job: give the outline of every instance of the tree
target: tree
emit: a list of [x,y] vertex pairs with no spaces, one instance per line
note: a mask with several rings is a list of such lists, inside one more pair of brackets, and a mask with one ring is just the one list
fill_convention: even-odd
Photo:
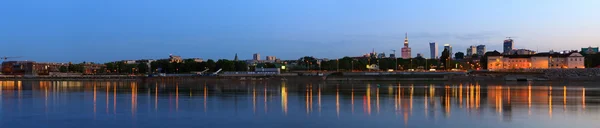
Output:
[[455,59],[460,60],[464,59],[465,54],[462,52],[458,52],[456,53],[455,54]]
[[216,64],[216,68],[214,69],[222,69],[224,71],[234,71],[235,67],[234,63],[231,61],[225,59],[221,59],[217,61]]
[[142,74],[148,73],[149,69],[148,71],[148,65],[145,63],[140,63],[137,65],[137,69],[138,71],[136,72],[140,73],[144,73]]
[[67,66],[60,66],[59,71],[64,73],[67,72],[68,72]]
[[448,50],[449,49],[444,49],[440,58],[441,64],[442,67],[443,65],[445,69],[449,69],[448,66],[448,62],[449,62],[451,58],[450,59],[450,54]]
[[215,71],[219,69],[216,69],[216,64],[214,60],[210,59],[208,59],[206,63],[206,68],[210,69],[210,71]]
[[235,71],[248,71],[248,64],[247,66],[246,62],[242,61],[234,61],[235,69]]

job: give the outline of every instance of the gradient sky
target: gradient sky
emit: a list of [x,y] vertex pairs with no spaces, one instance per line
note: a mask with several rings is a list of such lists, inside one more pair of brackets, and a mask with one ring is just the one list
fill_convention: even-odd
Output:
[[488,46],[488,50],[501,50],[502,41],[508,36],[515,37],[515,47],[542,51],[579,49],[600,44],[600,1],[596,0],[392,0],[8,0],[0,2],[0,56],[24,56],[16,60],[54,61],[59,62],[80,61],[106,62],[116,60],[149,58],[153,59],[166,58],[170,53],[189,58],[195,57],[207,59],[215,59],[220,58],[233,59],[235,52],[242,59],[251,59],[253,53],[259,52],[263,58],[268,55],[273,55],[283,59],[297,59],[303,56],[313,56],[321,58],[336,58],[346,56],[359,56],[374,49],[378,52],[391,53],[390,49],[400,49],[403,43],[404,33],[408,32],[410,45],[413,49],[413,56],[420,52],[429,57],[428,42],[435,41],[439,43],[440,48],[447,43],[453,45],[455,51],[465,51],[468,45],[484,44]]

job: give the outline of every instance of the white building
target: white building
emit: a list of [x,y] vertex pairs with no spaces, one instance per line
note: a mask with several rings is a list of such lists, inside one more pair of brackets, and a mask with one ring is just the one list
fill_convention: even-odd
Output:
[[526,55],[503,55],[498,52],[494,52],[488,56],[488,70],[516,69],[541,69],[564,68],[585,68],[584,63],[585,59],[581,54],[577,52],[563,53],[557,53],[551,52]]

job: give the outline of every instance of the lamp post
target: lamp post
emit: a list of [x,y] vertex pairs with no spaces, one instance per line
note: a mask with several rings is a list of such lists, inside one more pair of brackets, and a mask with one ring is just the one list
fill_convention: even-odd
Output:
[[353,69],[354,65],[354,60],[351,60],[351,71],[352,73],[354,71],[354,67]]
[[339,72],[339,59],[336,59],[337,68],[337,72]]

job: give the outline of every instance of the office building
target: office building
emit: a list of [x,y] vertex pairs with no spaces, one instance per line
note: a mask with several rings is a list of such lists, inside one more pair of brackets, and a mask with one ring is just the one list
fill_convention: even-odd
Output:
[[444,44],[444,49],[447,49],[451,58],[453,57],[451,56],[455,54],[452,52],[452,46],[449,44]]
[[597,47],[590,47],[592,46],[585,48],[581,48],[581,52],[587,54],[595,54],[599,52],[599,48]]
[[405,34],[404,47],[401,48],[401,54],[403,55],[401,55],[403,59],[407,59],[411,58],[411,48],[409,46],[408,38],[407,33]]
[[256,61],[260,60],[260,54],[259,53],[255,53],[254,55],[253,53],[253,60],[258,60]]
[[439,58],[439,55],[438,46],[436,42],[431,42],[429,43],[430,49],[430,57],[431,59],[435,59]]
[[471,47],[470,45],[467,49],[466,54],[466,58],[468,58],[476,54],[477,54],[477,47],[473,45]]
[[423,58],[422,54],[421,53],[417,53],[416,59],[417,58]]
[[269,61],[275,61],[276,59],[276,57],[274,56],[266,56],[266,60]]
[[510,50],[508,54],[505,55],[531,55],[536,53],[535,51],[527,49],[512,49],[514,50]]
[[485,54],[486,50],[486,46],[484,45],[479,45],[475,48],[477,48],[476,53],[478,56],[483,56]]
[[514,42],[513,40],[509,38],[509,39],[504,40],[503,47],[503,54],[509,54],[512,49],[513,51]]
[[386,54],[384,53],[379,53],[377,57],[378,58],[386,58]]

